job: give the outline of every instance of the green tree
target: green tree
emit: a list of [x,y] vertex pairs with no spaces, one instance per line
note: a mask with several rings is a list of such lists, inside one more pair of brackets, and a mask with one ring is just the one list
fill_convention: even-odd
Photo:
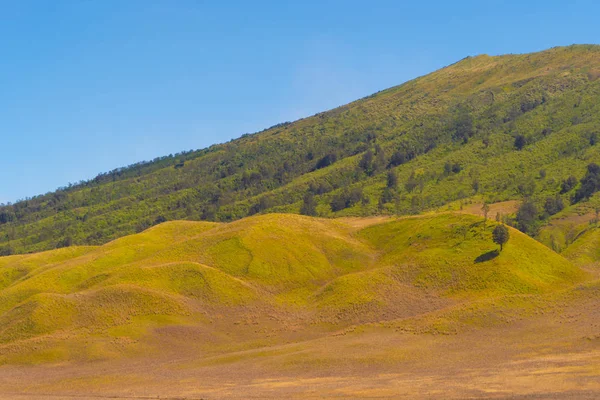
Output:
[[530,197],[535,193],[536,187],[535,181],[530,177],[529,178],[524,180],[518,184],[517,188],[520,195],[526,198]]
[[520,150],[527,144],[526,139],[524,136],[519,134],[519,135],[516,136],[514,142],[514,147],[518,150]]
[[316,216],[317,214],[316,208],[317,204],[313,194],[309,192],[305,194],[303,199],[303,203],[299,212],[303,215],[312,216]]
[[469,111],[465,108],[460,108],[457,112],[455,117],[452,135],[455,140],[462,140],[465,144],[469,139],[474,133],[473,119]]
[[536,231],[537,227],[537,220],[538,212],[537,208],[533,202],[529,198],[526,201],[522,203],[517,212],[516,217],[517,225],[518,229],[527,234],[532,234]]
[[478,179],[477,178],[472,181],[472,188],[476,194],[477,193],[478,193],[480,189],[480,183]]
[[12,212],[2,211],[4,212],[0,212],[0,224],[5,224],[11,222],[15,220],[15,214]]
[[569,176],[568,178],[564,180],[561,184],[561,189],[560,193],[562,194],[566,193],[570,191],[576,186],[578,182],[577,178],[573,176]]
[[379,200],[379,208],[383,210],[385,203],[390,203],[395,198],[394,191],[391,189],[386,187],[382,193],[382,194]]
[[365,152],[358,165],[366,174],[370,176],[371,175],[375,172],[374,163],[374,155],[373,151],[370,149]]
[[373,168],[374,172],[378,172],[384,169],[386,165],[386,162],[385,153],[380,145],[376,145],[375,148],[375,158],[373,162]]
[[550,216],[556,214],[564,209],[564,204],[560,195],[555,195],[557,196],[545,198],[547,199],[546,200],[544,205],[544,209],[547,215]]
[[357,203],[364,199],[362,189],[360,188],[355,188],[351,190],[346,189],[334,196],[330,203],[330,206],[333,212],[336,212],[353,206]]
[[503,247],[503,246],[509,239],[509,232],[505,225],[500,224],[495,227],[492,234],[494,243],[500,245],[500,251],[502,251]]
[[387,175],[387,188],[392,189],[397,189],[398,182],[398,178],[396,173],[392,170],[390,170]]
[[331,165],[337,161],[337,155],[334,153],[329,153],[322,158],[318,161],[315,167],[315,169],[321,169],[327,167]]
[[490,210],[489,204],[485,200],[482,206],[482,211],[484,218],[484,229],[485,227],[487,222],[488,216],[488,214]]
[[594,163],[592,163],[587,166],[587,171],[585,176],[581,180],[581,185],[574,195],[573,202],[576,203],[582,200],[587,199],[593,195],[596,191],[600,190],[600,166]]
[[13,254],[14,252],[13,248],[9,245],[7,245],[0,247],[0,257],[4,256],[8,256]]
[[408,156],[403,152],[399,150],[393,153],[392,156],[388,165],[391,167],[401,165],[409,161],[410,161],[410,157]]

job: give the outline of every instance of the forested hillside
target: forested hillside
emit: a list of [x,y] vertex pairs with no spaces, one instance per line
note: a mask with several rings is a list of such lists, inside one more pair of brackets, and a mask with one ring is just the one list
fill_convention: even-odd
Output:
[[600,187],[600,145],[600,46],[581,45],[522,55],[470,57],[441,70],[330,111],[291,123],[279,124],[264,131],[198,151],[187,152],[116,170],[55,192],[0,207],[0,254],[23,253],[73,245],[101,244],[118,237],[138,232],[163,221],[178,219],[230,221],[258,213],[287,212],[327,217],[344,215],[413,214],[432,209],[454,207],[473,199],[489,202],[520,200],[523,204],[515,216],[497,216],[534,236],[551,216],[570,206],[585,203]]

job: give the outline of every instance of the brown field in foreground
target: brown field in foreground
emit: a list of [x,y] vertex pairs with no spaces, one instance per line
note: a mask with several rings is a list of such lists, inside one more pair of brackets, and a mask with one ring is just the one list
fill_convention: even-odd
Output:
[[184,350],[159,357],[83,364],[23,367],[5,366],[0,369],[0,391],[2,398],[164,398],[209,399],[232,398],[352,398],[535,398],[596,399],[600,392],[600,346],[598,308],[596,304],[580,308],[574,307],[502,326],[447,335],[400,333],[392,327],[368,326],[340,335],[332,335],[310,341],[268,347],[210,357],[196,357]]

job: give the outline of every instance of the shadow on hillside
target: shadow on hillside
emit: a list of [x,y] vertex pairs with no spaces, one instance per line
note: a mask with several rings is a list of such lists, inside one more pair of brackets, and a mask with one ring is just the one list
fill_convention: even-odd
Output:
[[484,262],[489,261],[495,258],[499,255],[499,251],[497,249],[485,253],[478,256],[475,260],[476,263],[480,263]]

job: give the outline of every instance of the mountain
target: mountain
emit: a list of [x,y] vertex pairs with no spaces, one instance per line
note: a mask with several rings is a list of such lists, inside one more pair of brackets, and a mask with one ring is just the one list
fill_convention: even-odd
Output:
[[531,54],[469,57],[443,69],[338,108],[291,123],[283,123],[263,131],[199,151],[186,152],[115,170],[84,182],[0,208],[0,254],[26,253],[75,245],[100,245],[119,237],[138,232],[166,220],[201,220],[227,222],[251,215],[271,212],[302,213],[324,217],[387,214],[407,215],[447,207],[455,210],[468,203],[530,199],[538,211],[527,225],[513,223],[534,236],[549,214],[543,212],[547,199],[560,197],[562,204],[578,203],[590,195],[579,181],[585,176],[588,165],[600,159],[598,140],[600,132],[600,46],[576,45]]
[[[571,46],[523,55],[469,57],[441,70],[333,110],[198,151],[187,152],[129,166],[47,194],[0,207],[0,385],[0,398],[399,398],[597,398],[600,391],[600,255],[598,251],[600,203],[600,46]],[[509,240],[500,248],[492,239],[500,223],[508,225]]]

